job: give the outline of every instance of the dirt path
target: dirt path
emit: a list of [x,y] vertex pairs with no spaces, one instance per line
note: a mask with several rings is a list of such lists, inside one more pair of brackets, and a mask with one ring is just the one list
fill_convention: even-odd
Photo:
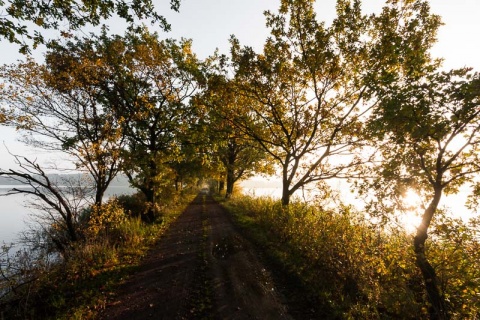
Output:
[[271,275],[256,253],[251,244],[234,229],[223,208],[209,196],[199,195],[170,227],[166,234],[148,256],[138,272],[121,285],[116,296],[108,304],[106,310],[100,314],[100,319],[270,319],[292,319],[288,315],[281,295],[274,286]]

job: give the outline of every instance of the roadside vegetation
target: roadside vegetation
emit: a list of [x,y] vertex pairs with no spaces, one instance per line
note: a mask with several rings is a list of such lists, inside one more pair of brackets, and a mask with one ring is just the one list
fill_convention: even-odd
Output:
[[[422,275],[412,262],[415,253],[411,247],[413,235],[406,233],[401,227],[388,226],[381,228],[352,207],[341,205],[333,209],[323,209],[319,203],[306,203],[294,201],[286,208],[276,199],[265,197],[256,198],[238,195],[223,203],[233,215],[235,220],[274,263],[299,281],[302,291],[308,293],[301,299],[306,299],[317,310],[311,315],[327,319],[429,319],[428,300],[422,286]],[[429,259],[436,268],[441,287],[449,306],[448,311],[452,319],[477,319],[480,309],[480,243],[478,235],[478,220],[469,224],[442,216],[434,225],[429,243]]]
[[162,235],[168,226],[193,198],[194,193],[184,193],[181,198],[172,196],[161,209],[154,223],[145,223],[141,218],[141,213],[146,211],[145,200],[141,194],[137,194],[110,199],[102,205],[90,207],[83,212],[80,235],[82,240],[74,242],[60,255],[53,249],[54,245],[41,235],[28,239],[30,245],[18,251],[8,246],[4,246],[0,255],[1,276],[0,283],[0,318],[5,319],[94,319],[97,311],[104,308],[107,300],[114,294],[113,288],[134,271],[140,260]]
[[[101,0],[64,2],[0,0],[0,40],[21,44],[25,59],[0,67],[0,124],[18,129],[25,144],[44,152],[61,154],[68,161],[51,165],[20,155],[10,154],[16,161],[16,168],[0,168],[0,175],[17,183],[4,195],[23,194],[32,197],[40,222],[26,239],[32,245],[12,258],[7,246],[2,256],[2,294],[12,305],[8,309],[24,317],[51,314],[61,317],[81,317],[83,305],[99,306],[111,280],[107,274],[120,279],[130,259],[136,260],[168,223],[176,196],[207,185],[231,199],[237,182],[257,174],[273,175],[282,182],[281,200],[237,198],[227,203],[241,223],[250,227],[260,243],[310,290],[312,299],[330,318],[428,318],[438,320],[478,317],[480,277],[478,241],[479,220],[463,221],[454,219],[442,207],[445,196],[471,190],[467,208],[478,216],[480,189],[480,73],[471,68],[444,70],[441,60],[431,56],[442,18],[431,12],[428,0],[386,0],[381,10],[372,14],[362,10],[362,0],[337,0],[333,21],[319,21],[313,0],[280,0],[278,10],[264,12],[269,35],[260,51],[245,45],[232,35],[229,55],[216,52],[202,61],[194,52],[191,39],[164,39],[141,22],[147,18],[165,30],[169,27],[162,15],[154,11],[152,0]],[[327,185],[332,181],[347,181],[365,211],[360,212],[329,196]],[[105,203],[105,192],[115,178],[122,173],[139,195]],[[114,12],[129,24],[122,34],[112,34],[106,25],[89,35],[81,27],[98,26]],[[412,235],[392,225],[398,213],[411,210],[421,217]],[[325,201],[306,204],[293,200],[300,192],[316,184]],[[81,173],[83,181],[52,181],[51,173]],[[46,45],[44,60],[39,62],[27,53],[42,43]],[[41,33],[51,28],[60,32],[58,39],[45,40]],[[23,22],[35,23],[40,31],[28,32]],[[409,204],[405,196],[414,193],[420,201]],[[172,10],[179,10],[180,0],[170,0]]]

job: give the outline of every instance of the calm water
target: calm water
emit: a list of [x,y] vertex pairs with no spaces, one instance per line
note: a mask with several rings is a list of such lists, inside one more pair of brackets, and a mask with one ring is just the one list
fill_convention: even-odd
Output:
[[[25,207],[25,202],[30,199],[28,195],[17,194],[16,195],[4,196],[0,196],[0,244],[15,242],[19,234],[26,229],[26,223],[33,212],[33,208]],[[124,186],[112,186],[107,189],[106,197],[110,197],[114,195],[131,194],[135,192],[134,189]],[[5,194],[10,189],[8,186],[0,185],[0,195]]]

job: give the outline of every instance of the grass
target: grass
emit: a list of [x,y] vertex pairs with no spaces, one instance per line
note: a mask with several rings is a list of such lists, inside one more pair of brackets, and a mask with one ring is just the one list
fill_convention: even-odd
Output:
[[[423,280],[416,266],[412,244],[412,236],[400,229],[388,228],[373,224],[363,213],[341,204],[333,209],[324,209],[320,203],[309,203],[295,202],[283,208],[277,200],[269,198],[255,198],[238,195],[228,201],[220,200],[231,213],[235,221],[266,255],[275,268],[288,276],[287,291],[293,307],[308,308],[298,312],[310,318],[338,319],[427,319],[429,307],[423,285]],[[429,257],[437,272],[443,293],[447,299],[451,319],[477,319],[480,313],[480,219],[474,219],[468,223],[439,215],[431,229],[427,250]],[[312,314],[307,314],[311,308]]]
[[[427,319],[428,306],[420,274],[415,266],[410,236],[398,230],[391,229],[386,231],[366,220],[363,214],[341,204],[334,209],[323,209],[320,204],[293,203],[287,208],[281,206],[275,199],[238,196],[228,201],[220,200],[232,214],[235,221],[263,252],[279,275],[288,275],[284,280],[286,294],[291,306],[289,310],[295,315],[326,319]],[[168,207],[163,213],[161,224],[144,224],[139,218],[127,217],[114,206],[104,208],[103,218],[91,223],[85,232],[87,240],[71,248],[68,257],[59,264],[23,263],[20,268],[23,279],[34,279],[12,293],[8,304],[0,305],[1,317],[7,319],[94,319],[99,310],[103,309],[118,284],[132,273],[148,250],[161,236],[166,228],[186,206],[189,200],[181,205]],[[443,293],[448,299],[451,319],[476,319],[480,313],[480,245],[478,232],[480,221],[471,226],[444,218],[437,220],[428,243],[428,254],[439,275]],[[198,318],[207,318],[211,305],[211,285],[204,271],[200,270],[198,288],[193,288],[199,294],[193,301]],[[208,225],[203,223],[204,243],[208,235]]]

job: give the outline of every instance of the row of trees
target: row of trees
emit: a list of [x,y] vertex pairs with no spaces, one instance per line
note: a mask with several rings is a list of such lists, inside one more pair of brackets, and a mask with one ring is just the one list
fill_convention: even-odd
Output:
[[[159,40],[157,35],[144,29],[140,32],[127,32],[125,36],[108,36],[106,29],[99,35],[73,39],[64,43],[50,42],[44,65],[29,59],[25,62],[2,67],[0,72],[4,83],[1,89],[2,104],[10,108],[4,112],[10,116],[8,123],[22,130],[26,143],[48,151],[67,154],[77,170],[88,173],[95,187],[93,204],[101,206],[106,190],[113,179],[121,172],[129,178],[130,184],[144,194],[149,209],[143,217],[152,222],[158,214],[158,195],[164,188],[173,184],[178,191],[185,183],[197,181],[209,172],[217,172],[214,176],[227,177],[227,194],[231,195],[235,181],[253,172],[253,167],[262,161],[262,154],[246,136],[242,135],[217,113],[209,110],[203,104],[201,95],[206,95],[209,61],[199,61],[191,49],[191,41]],[[45,170],[33,160],[17,157],[24,170],[1,170],[0,175],[13,177],[21,182],[49,180]],[[64,226],[72,241],[78,238],[68,222]],[[80,214],[66,214],[69,221]],[[42,197],[45,188],[34,194]],[[52,186],[47,193],[58,193]],[[12,193],[26,193],[21,188]]]
[[[231,56],[213,56],[200,62],[191,49],[190,41],[161,40],[146,29],[127,32],[124,36],[109,36],[104,29],[101,35],[50,42],[44,65],[31,60],[2,68],[2,103],[11,107],[12,123],[28,133],[28,142],[49,150],[60,150],[72,156],[78,169],[88,171],[96,184],[95,203],[101,205],[104,192],[117,173],[124,172],[132,184],[144,194],[149,206],[144,218],[151,220],[155,218],[158,192],[165,186],[174,184],[178,188],[191,177],[215,176],[227,182],[227,196],[231,195],[235,181],[255,172],[278,173],[282,180],[282,205],[288,206],[292,194],[307,184],[335,178],[351,178],[361,193],[376,196],[367,208],[367,214],[387,216],[402,206],[396,199],[411,188],[421,195],[426,205],[414,240],[415,262],[422,273],[431,307],[431,318],[445,319],[449,317],[448,307],[437,282],[435,270],[427,259],[428,231],[443,194],[456,192],[462,184],[476,182],[476,175],[480,170],[478,155],[480,120],[480,76],[469,69],[440,72],[440,61],[431,59],[429,52],[441,22],[439,17],[430,13],[428,2],[423,0],[389,1],[380,13],[367,15],[361,11],[361,1],[337,0],[337,16],[330,25],[317,21],[312,0],[282,0],[278,13],[266,13],[267,25],[272,31],[260,54],[231,37]],[[36,177],[14,170],[2,170],[0,174],[30,180]]]

